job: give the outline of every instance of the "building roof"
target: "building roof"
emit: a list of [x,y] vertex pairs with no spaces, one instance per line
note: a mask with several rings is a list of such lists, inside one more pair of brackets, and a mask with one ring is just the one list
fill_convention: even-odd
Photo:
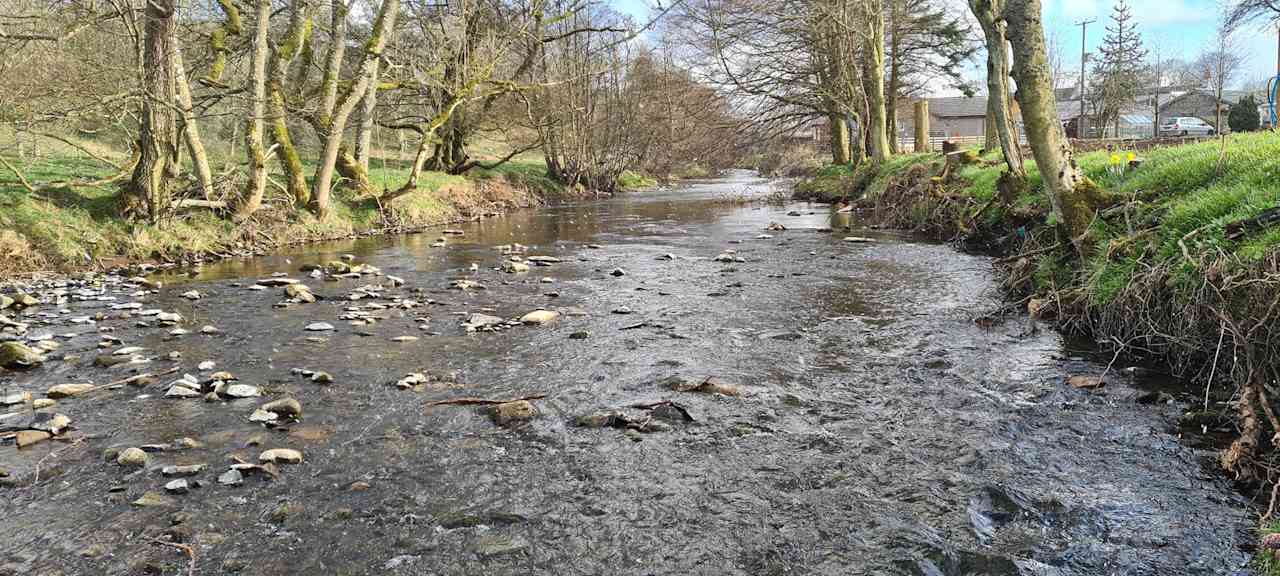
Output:
[[958,97],[928,98],[930,115],[941,118],[966,117],[986,117],[987,98],[982,96],[966,97]]

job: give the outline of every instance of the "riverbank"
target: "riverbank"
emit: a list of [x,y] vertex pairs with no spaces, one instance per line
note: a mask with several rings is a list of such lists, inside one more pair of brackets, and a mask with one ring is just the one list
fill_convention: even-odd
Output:
[[852,201],[876,225],[924,232],[939,238],[960,240],[967,248],[997,254],[1006,273],[1004,286],[1014,303],[1074,334],[1083,334],[1116,351],[1151,357],[1167,363],[1173,374],[1206,383],[1206,402],[1187,417],[1236,438],[1218,462],[1249,491],[1260,491],[1264,510],[1274,477],[1275,440],[1280,424],[1268,403],[1268,383],[1280,374],[1280,328],[1274,328],[1276,295],[1280,292],[1280,228],[1249,220],[1269,215],[1280,193],[1280,136],[1270,132],[1227,136],[1225,152],[1217,141],[1143,151],[1137,167],[1116,165],[1108,151],[1085,152],[1076,158],[1086,174],[1112,196],[1091,228],[1089,255],[1079,259],[1047,224],[1049,210],[1034,163],[1028,162],[1030,188],[1011,198],[998,198],[996,182],[1004,168],[997,153],[974,157],[944,173],[945,161],[937,154],[899,156],[877,172],[828,167],[796,186],[796,197],[827,202]]
[[[262,209],[247,221],[239,222],[206,209],[184,211],[155,226],[118,217],[116,184],[52,186],[33,194],[9,171],[0,170],[0,279],[41,271],[62,272],[107,268],[138,263],[192,262],[270,252],[291,245],[377,234],[399,233],[471,219],[582,195],[583,191],[569,190],[545,176],[545,166],[536,160],[515,161],[491,170],[476,169],[463,176],[424,172],[419,190],[384,206],[376,194],[399,186],[408,175],[404,163],[374,161],[368,175],[376,193],[358,197],[345,187],[338,190],[332,215],[321,221],[271,189]],[[109,177],[111,171],[95,160],[67,155],[55,155],[22,166],[26,180],[33,182],[81,182]]]

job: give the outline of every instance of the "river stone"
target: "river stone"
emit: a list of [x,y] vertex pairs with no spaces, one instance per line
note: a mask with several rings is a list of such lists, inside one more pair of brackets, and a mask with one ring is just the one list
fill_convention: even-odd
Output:
[[118,465],[125,467],[141,467],[147,464],[149,457],[146,452],[139,448],[135,447],[129,447],[119,453],[116,459]]
[[16,432],[16,444],[19,449],[27,447],[49,439],[53,436],[49,432],[33,430],[21,430]]
[[129,346],[127,347],[123,347],[112,352],[112,355],[119,356],[126,356],[133,355],[146,349],[139,346]]
[[192,465],[173,465],[165,466],[161,471],[162,475],[168,477],[188,477],[196,475],[204,470],[206,466],[203,464],[194,464]]
[[271,278],[258,279],[257,284],[270,287],[274,287],[285,286],[299,283],[300,281],[295,279],[284,277],[275,277]]
[[530,269],[529,265],[522,262],[507,261],[503,263],[503,271],[509,273],[527,273]]
[[14,305],[14,299],[5,295],[0,295],[0,310],[6,309]]
[[260,396],[260,392],[258,388],[250,385],[242,384],[233,384],[228,386],[222,391],[221,395],[233,398],[247,398]]
[[279,418],[277,414],[259,408],[254,410],[247,419],[252,422],[258,423],[275,422]]
[[540,256],[536,255],[534,256],[530,256],[525,259],[528,261],[537,264],[551,264],[560,263],[561,259],[551,256]]
[[259,457],[259,462],[266,463],[276,463],[297,464],[303,462],[303,457],[302,453],[294,449],[282,448],[277,448],[263,451]]
[[524,324],[537,325],[544,325],[553,322],[559,318],[560,313],[552,310],[536,310],[526,314],[520,318],[520,322]]
[[1070,377],[1066,380],[1067,384],[1075,388],[1082,389],[1094,389],[1099,388],[1105,385],[1105,381],[1101,377],[1085,375],[1076,375]]
[[871,238],[856,236],[850,236],[843,239],[845,242],[854,243],[872,243],[876,241]]
[[401,343],[405,343],[412,342],[419,340],[419,338],[415,336],[404,335],[391,338],[393,342]]
[[10,406],[22,404],[25,404],[31,401],[31,394],[27,392],[22,392],[18,393],[11,393],[0,397],[0,406]]
[[456,280],[450,283],[450,288],[464,291],[471,290],[482,290],[486,289],[486,286],[478,282],[467,280]]
[[60,384],[49,388],[46,393],[46,397],[54,399],[66,398],[78,395],[87,392],[96,388],[94,385],[85,383],[80,384],[72,383]]
[[307,325],[304,330],[315,332],[318,331],[330,331],[335,329],[333,325],[323,322],[317,322]]
[[231,469],[218,476],[217,481],[220,484],[228,486],[240,486],[243,482],[243,476],[242,472],[236,469]]
[[32,408],[38,410],[53,407],[57,405],[57,401],[53,399],[49,398],[45,398],[41,399],[36,399],[32,401]]
[[405,285],[405,279],[393,275],[389,275],[385,277],[390,283],[394,287],[399,287]]
[[46,431],[56,436],[61,434],[71,425],[71,419],[65,415],[60,413],[38,412],[33,415],[32,420],[28,427],[35,430]]
[[133,506],[142,507],[150,507],[169,506],[175,504],[172,500],[159,493],[151,491],[147,491],[139,498],[131,503]]
[[303,411],[299,401],[291,397],[287,397],[266,403],[260,409],[272,413],[284,418],[291,418],[296,419],[302,416]]
[[190,488],[186,479],[177,479],[166,483],[164,487],[165,491],[171,494],[186,494]]
[[313,303],[317,301],[317,297],[312,292],[310,288],[303,284],[290,284],[285,287],[284,293],[287,298],[303,303]]
[[495,405],[492,410],[492,415],[495,422],[499,425],[506,426],[529,420],[536,416],[537,411],[533,404],[525,400],[519,400]]
[[0,367],[15,369],[20,368],[28,368],[36,366],[40,364],[44,361],[44,357],[37,351],[23,344],[16,342],[4,342],[0,344]]
[[14,295],[12,306],[19,308],[25,308],[37,306],[40,302],[34,296],[24,293],[18,293]]
[[201,396],[203,394],[199,390],[183,385],[176,383],[169,387],[165,394],[165,397],[172,398],[193,398]]
[[627,272],[621,268],[616,268],[609,273],[615,277],[625,276]]
[[156,316],[157,320],[165,324],[174,324],[182,321],[183,317],[179,313],[173,312],[162,312]]
[[523,550],[528,547],[527,541],[519,537],[512,537],[495,534],[491,534],[480,537],[474,547],[475,553],[481,557],[485,558],[515,553]]
[[476,313],[470,315],[464,325],[468,330],[472,330],[500,325],[505,321],[501,318],[490,315]]
[[202,298],[202,294],[196,290],[191,290],[183,293],[181,296],[189,300],[198,300]]
[[311,381],[320,384],[328,384],[333,383],[334,379],[329,373],[325,372],[316,372],[310,377]]

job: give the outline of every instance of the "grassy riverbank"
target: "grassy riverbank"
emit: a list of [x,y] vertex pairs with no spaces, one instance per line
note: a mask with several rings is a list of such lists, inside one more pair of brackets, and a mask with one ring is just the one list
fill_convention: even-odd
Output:
[[[361,234],[401,231],[452,222],[482,214],[538,204],[549,199],[573,194],[547,177],[544,164],[537,158],[521,158],[492,170],[474,169],[463,177],[434,172],[424,173],[419,191],[400,197],[389,205],[382,205],[376,196],[385,190],[398,188],[408,177],[408,162],[373,160],[369,173],[376,194],[357,197],[344,188],[337,191],[333,214],[323,221],[292,205],[278,188],[270,186],[263,209],[250,220],[238,223],[206,209],[180,212],[158,226],[118,218],[118,184],[53,186],[32,194],[11,171],[0,167],[0,278],[40,270],[65,271],[143,261],[174,261],[200,256],[239,254],[306,242],[343,238]],[[22,163],[7,157],[33,184],[88,181],[110,177],[115,169],[84,155],[65,151]],[[224,183],[224,188],[235,189],[238,183]]]
[[1227,136],[1225,152],[1218,141],[1155,149],[1137,154],[1144,160],[1138,168],[1116,170],[1107,151],[1082,154],[1077,159],[1088,176],[1111,194],[1091,228],[1088,254],[1078,257],[1049,225],[1049,205],[1033,162],[1028,162],[1030,188],[1012,198],[997,198],[997,180],[1004,168],[997,152],[944,173],[944,160],[937,154],[899,156],[878,171],[828,167],[797,185],[797,197],[829,202],[847,199],[866,209],[870,221],[886,226],[919,230],[943,238],[961,238],[968,247],[1002,255],[1012,301],[1072,332],[1090,335],[1102,345],[1165,360],[1175,374],[1211,384],[1212,399],[1196,411],[1207,423],[1234,431],[1239,439],[1222,456],[1222,465],[1247,488],[1262,489],[1264,498],[1276,480],[1277,451],[1272,439],[1280,427],[1267,400],[1267,384],[1280,375],[1280,329],[1275,328],[1280,281],[1280,225],[1255,228],[1228,239],[1228,226],[1275,208],[1280,200],[1280,135],[1269,132]]

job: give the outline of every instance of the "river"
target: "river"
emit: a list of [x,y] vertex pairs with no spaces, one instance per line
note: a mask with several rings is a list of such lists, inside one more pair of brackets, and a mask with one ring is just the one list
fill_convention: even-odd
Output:
[[[1188,398],[1176,383],[1130,378],[1116,365],[1102,390],[1078,390],[1063,383],[1069,375],[1103,373],[1108,363],[1019,314],[982,322],[1003,303],[990,260],[896,233],[857,230],[875,242],[848,242],[826,207],[760,202],[776,185],[743,172],[730,177],[600,201],[525,211],[459,226],[444,247],[433,247],[439,232],[311,246],[268,257],[210,264],[197,277],[169,276],[160,291],[133,296],[134,285],[44,286],[42,294],[67,293],[66,303],[28,310],[29,335],[66,334],[46,365],[27,372],[0,372],[0,393],[34,392],[65,382],[109,383],[142,371],[179,370],[146,387],[122,386],[60,401],[54,410],[71,417],[82,441],[1,446],[0,574],[186,574],[192,551],[195,574],[724,574],[1099,575],[1246,574],[1253,515],[1213,465],[1213,447],[1179,437],[1174,422],[1183,405],[1138,403],[1153,390]],[[264,397],[218,402],[163,397],[168,383],[207,360],[262,390]],[[298,270],[345,254],[406,281],[358,301],[347,299],[357,287],[388,282],[384,276],[321,282]],[[456,397],[505,399],[539,395],[531,421],[498,427],[483,406],[428,404]],[[294,448],[306,459],[225,487],[214,480],[239,458],[252,463],[266,448]],[[552,324],[470,333],[460,324],[476,311],[513,319],[540,307],[563,312]],[[207,464],[191,481],[203,485],[144,508],[129,503],[171,481],[158,471],[169,464]],[[281,289],[249,290],[255,280],[282,272],[308,282],[321,301],[277,308]],[[247,420],[258,405],[287,395],[301,402],[302,421],[270,428]],[[515,243],[561,262],[514,275],[497,270],[506,258],[495,246]],[[103,334],[119,338],[105,347],[140,346],[149,363],[108,369],[92,366]],[[109,306],[131,301],[182,314],[186,336],[120,311]],[[154,451],[143,469],[127,468],[104,456],[130,446],[166,444],[191,437],[195,447]],[[578,426],[579,417],[617,410],[637,429]],[[696,386],[708,379],[734,395],[672,390],[676,378]],[[432,380],[415,391],[393,385],[415,371]],[[358,326],[341,319],[348,308],[379,320]],[[318,385],[294,369],[327,372],[334,382]],[[487,289],[450,290],[458,278],[482,283]],[[101,312],[107,317],[90,326],[70,319]],[[304,331],[314,322],[331,323],[333,331]]]

